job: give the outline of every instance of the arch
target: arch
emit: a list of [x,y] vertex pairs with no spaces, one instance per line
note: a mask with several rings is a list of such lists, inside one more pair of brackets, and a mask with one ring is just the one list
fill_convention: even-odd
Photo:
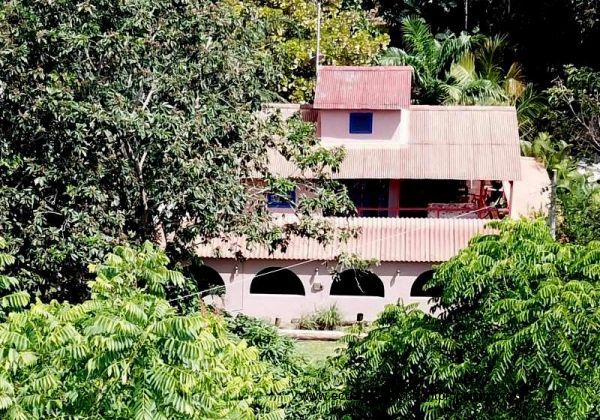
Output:
[[371,296],[384,297],[384,285],[380,278],[375,274],[370,271],[366,270],[349,269],[339,273],[338,278],[333,281],[330,291],[330,295],[347,296]]
[[415,280],[411,288],[410,297],[437,297],[441,296],[442,289],[438,286],[432,287],[424,290],[426,283],[433,278],[434,270],[429,270],[420,274]]
[[305,290],[301,280],[295,273],[288,269],[277,267],[267,267],[267,268],[260,270],[252,280],[250,287],[250,294],[276,294],[299,295],[305,295]]
[[[206,265],[192,264],[188,269],[188,275],[195,281],[200,292],[209,291],[206,293],[201,295],[223,295],[225,292],[225,283],[220,274],[214,269]],[[219,286],[223,288],[214,289]]]

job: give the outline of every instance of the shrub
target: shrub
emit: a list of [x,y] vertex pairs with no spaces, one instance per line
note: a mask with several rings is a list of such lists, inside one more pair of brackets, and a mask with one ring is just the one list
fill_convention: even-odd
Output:
[[340,312],[335,304],[327,308],[322,308],[311,314],[303,314],[296,323],[297,329],[308,330],[333,330],[342,325],[342,317]]
[[319,330],[334,330],[342,324],[342,317],[340,311],[334,303],[331,307],[319,309],[314,316],[314,320]]
[[227,317],[226,320],[229,331],[237,337],[244,340],[259,351],[260,359],[286,371],[298,372],[299,368],[299,361],[295,353],[294,344],[293,340],[280,334],[277,328],[258,319],[240,314],[234,317]]

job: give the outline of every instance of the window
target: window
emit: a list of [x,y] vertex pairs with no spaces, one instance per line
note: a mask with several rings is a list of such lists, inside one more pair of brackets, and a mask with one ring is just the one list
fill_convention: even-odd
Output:
[[300,295],[305,295],[304,287],[299,277],[293,272],[291,270],[278,267],[268,267],[258,272],[251,282],[250,289],[250,294],[277,294]]
[[330,295],[347,296],[373,296],[384,297],[384,286],[380,278],[372,272],[365,270],[348,269],[340,273],[336,279],[335,277],[330,290]]
[[371,134],[373,129],[373,113],[350,113],[350,119],[349,130],[351,134]]
[[269,208],[292,208],[294,203],[296,202],[296,194],[295,190],[291,190],[285,197],[281,195],[277,194],[267,193],[267,204]]

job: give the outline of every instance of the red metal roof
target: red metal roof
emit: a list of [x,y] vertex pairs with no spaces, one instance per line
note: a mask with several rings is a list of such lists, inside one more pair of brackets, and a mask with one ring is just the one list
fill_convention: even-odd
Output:
[[411,90],[412,68],[405,66],[324,66],[319,69],[315,93],[314,109],[355,109],[378,110],[394,110],[405,109],[410,106]]
[[484,233],[489,233],[493,231],[485,227],[489,220],[471,219],[395,218],[358,218],[328,218],[334,228],[359,228],[362,234],[344,244],[337,237],[330,245],[324,246],[315,240],[297,237],[292,239],[285,252],[270,253],[266,247],[257,246],[251,250],[246,249],[246,241],[242,238],[226,241],[218,239],[196,247],[195,251],[198,256],[206,258],[233,258],[238,249],[246,259],[271,259],[316,260],[326,261],[335,259],[342,252],[355,253],[364,258],[376,258],[382,261],[407,262],[440,262],[448,260],[466,246],[473,236]]

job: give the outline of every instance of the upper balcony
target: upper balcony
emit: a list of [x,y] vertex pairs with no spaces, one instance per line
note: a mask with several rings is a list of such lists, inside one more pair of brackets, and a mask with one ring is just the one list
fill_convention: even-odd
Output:
[[499,219],[510,213],[509,200],[505,192],[503,183],[499,181],[470,181],[438,180],[343,180],[344,184],[356,208],[358,217],[397,217],[420,218],[458,218],[481,219]]

